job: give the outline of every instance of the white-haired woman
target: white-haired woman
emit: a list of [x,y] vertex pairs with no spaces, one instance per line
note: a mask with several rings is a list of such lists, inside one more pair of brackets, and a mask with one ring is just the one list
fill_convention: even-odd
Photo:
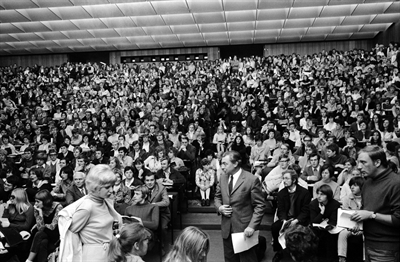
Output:
[[82,261],[86,261],[107,262],[108,248],[109,244],[113,238],[113,228],[115,228],[114,222],[121,223],[121,218],[118,213],[114,210],[113,204],[111,198],[113,191],[113,187],[117,178],[114,173],[108,165],[96,165],[91,169],[86,177],[85,183],[88,195],[79,202],[72,215],[72,221],[68,231],[79,235],[79,238],[82,243]]

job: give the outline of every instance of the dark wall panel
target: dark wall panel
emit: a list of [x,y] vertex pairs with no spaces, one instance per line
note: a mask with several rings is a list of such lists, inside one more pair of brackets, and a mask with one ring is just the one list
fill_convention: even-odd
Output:
[[400,21],[392,25],[384,32],[379,33],[374,39],[373,42],[375,45],[376,43],[381,44],[387,45],[391,42],[396,42],[400,43]]
[[263,50],[264,46],[261,44],[254,44],[250,45],[235,45],[221,46],[220,49],[220,57],[224,59],[225,58],[229,58],[229,57],[233,58],[235,55],[239,58],[245,57],[256,56],[263,56]]
[[317,53],[323,50],[327,51],[333,49],[346,51],[351,50],[356,48],[361,49],[370,50],[372,47],[372,40],[353,40],[351,41],[336,41],[316,42],[294,43],[265,44],[264,49],[264,55],[267,56],[272,55],[287,54],[296,53],[302,55]]
[[32,66],[36,64],[45,66],[46,67],[57,65],[61,65],[63,63],[67,62],[68,58],[68,54],[46,54],[42,55],[33,55],[1,56],[0,59],[0,66],[8,66],[16,64],[16,65],[24,67],[28,66]]

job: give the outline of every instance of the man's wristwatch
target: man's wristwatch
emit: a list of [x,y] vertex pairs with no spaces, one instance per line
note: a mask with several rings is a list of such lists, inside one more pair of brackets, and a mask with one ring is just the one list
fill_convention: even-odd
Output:
[[373,212],[370,217],[370,218],[375,220],[377,216],[375,212]]

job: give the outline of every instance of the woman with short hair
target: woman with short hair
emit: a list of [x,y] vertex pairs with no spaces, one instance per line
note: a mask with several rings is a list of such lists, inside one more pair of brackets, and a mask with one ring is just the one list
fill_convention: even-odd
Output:
[[47,258],[50,253],[55,250],[54,244],[59,240],[60,236],[58,229],[58,213],[63,209],[62,205],[58,203],[53,201],[53,198],[48,190],[40,190],[35,196],[34,215],[36,222],[36,228],[32,229],[33,240],[27,262],[32,262],[36,258],[36,262],[43,262],[47,261]]
[[[113,238],[113,229],[118,229],[122,222],[121,216],[114,209],[111,197],[113,192],[113,188],[117,177],[108,165],[100,164],[95,166],[91,169],[86,177],[85,183],[88,195],[80,199],[64,209],[61,215],[63,219],[60,228],[60,232],[70,232],[76,236],[74,239],[80,243],[72,243],[75,245],[82,244],[81,255],[81,261],[107,262],[109,244]],[[68,254],[67,251],[61,252],[62,249],[67,250],[65,247],[71,244],[67,241],[73,241],[71,236],[67,234],[61,236],[60,253],[60,261],[68,256],[75,256],[76,254]],[[70,223],[64,223],[66,218],[70,219]]]

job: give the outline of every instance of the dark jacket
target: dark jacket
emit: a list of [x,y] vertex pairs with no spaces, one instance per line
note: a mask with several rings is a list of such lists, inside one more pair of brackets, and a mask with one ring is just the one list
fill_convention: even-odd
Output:
[[[311,200],[311,195],[309,191],[298,185],[297,185],[296,189],[294,193],[294,214],[293,218],[297,219],[301,225],[308,225],[310,220],[309,213],[309,204]],[[277,211],[277,215],[280,220],[289,220],[288,214],[291,206],[290,195],[287,188],[285,188],[278,192],[277,199],[278,207]]]

